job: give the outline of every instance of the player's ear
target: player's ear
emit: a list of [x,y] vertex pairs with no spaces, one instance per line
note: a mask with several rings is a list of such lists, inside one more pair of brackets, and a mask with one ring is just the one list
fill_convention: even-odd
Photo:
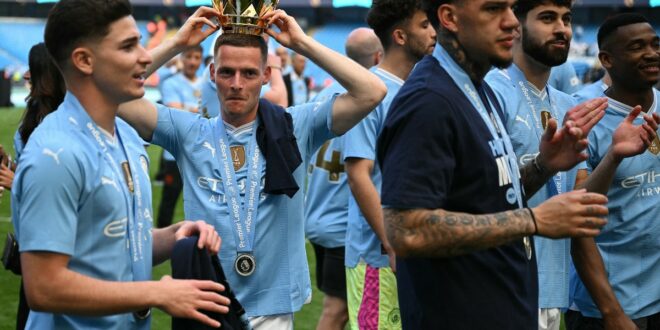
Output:
[[439,21],[441,27],[455,34],[458,30],[458,18],[456,14],[456,6],[452,4],[443,4],[438,7],[437,12],[438,17]]
[[71,61],[72,67],[86,75],[91,75],[93,72],[93,68],[95,61],[94,53],[90,48],[86,47],[78,47],[73,50],[71,54]]

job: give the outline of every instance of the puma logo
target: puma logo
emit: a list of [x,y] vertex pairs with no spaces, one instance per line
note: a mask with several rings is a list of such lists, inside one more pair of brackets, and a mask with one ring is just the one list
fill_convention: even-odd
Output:
[[60,162],[59,159],[59,155],[63,150],[63,148],[60,148],[57,152],[53,152],[53,151],[47,148],[44,148],[42,152],[45,155],[52,157],[59,166]]
[[211,151],[212,155],[212,157],[215,157],[215,153],[216,151],[214,147],[207,141],[206,140],[203,144],[203,147],[209,149]]
[[531,127],[528,122],[529,116],[528,114],[525,119],[524,119],[518,115],[516,115],[515,120],[516,121],[518,121],[524,123],[527,128],[530,129],[531,129]]
[[101,183],[104,185],[110,185],[114,186],[117,191],[119,191],[119,188],[116,183],[113,179],[103,176],[101,178]]

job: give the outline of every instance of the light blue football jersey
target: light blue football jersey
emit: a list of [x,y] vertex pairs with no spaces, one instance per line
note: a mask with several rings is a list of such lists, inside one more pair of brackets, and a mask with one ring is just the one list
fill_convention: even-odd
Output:
[[[511,137],[512,142],[520,167],[524,166],[532,160],[539,152],[539,146],[545,120],[541,118],[543,112],[549,114],[561,124],[567,111],[576,105],[575,100],[569,95],[559,91],[550,86],[540,90],[524,78],[524,73],[513,63],[509,68],[501,70],[492,70],[486,77],[486,82],[491,86],[503,108],[505,126]],[[534,238],[539,278],[539,308],[569,308],[569,283],[570,243],[569,239],[554,240],[538,236]],[[554,177],[551,182],[545,185],[528,200],[528,206],[533,207],[537,206],[555,194],[573,190],[578,168],[585,168],[586,164],[582,163],[578,167]],[[549,185],[553,183],[554,189]]]
[[[344,158],[358,158],[374,160],[373,172],[371,178],[379,193],[382,185],[381,171],[376,161],[376,141],[381,131],[392,101],[403,84],[403,80],[380,68],[375,67],[369,70],[376,74],[385,84],[387,88],[387,94],[381,103],[359,123],[345,135]],[[389,266],[389,260],[387,254],[382,254],[380,241],[363,215],[355,199],[351,193],[349,200],[349,210],[345,254],[345,266],[354,268],[362,258],[369,266],[380,268]]]
[[[215,150],[214,125],[224,125],[219,116],[208,120],[200,116],[159,106],[158,123],[154,133],[152,142],[165,148],[175,156],[184,182],[184,211],[187,219],[202,219],[213,224],[223,240],[219,256],[228,279],[235,291],[238,299],[245,308],[249,317],[289,313],[299,310],[311,293],[310,280],[305,250],[304,227],[304,202],[303,189],[307,165],[311,154],[334,135],[331,131],[333,98],[323,103],[310,103],[286,109],[293,117],[294,134],[304,163],[293,172],[300,189],[293,198],[282,195],[261,194],[255,232],[253,253],[256,260],[256,269],[252,275],[244,277],[237,274],[234,269],[234,263],[237,256],[237,244],[234,234],[234,226],[227,207],[221,173],[222,166],[218,156],[221,150]],[[238,185],[243,195],[247,173],[245,169],[246,149],[245,143],[254,138],[249,128],[241,127],[229,130],[231,154],[235,165]],[[262,172],[262,179],[265,174],[266,163]]]
[[[148,156],[137,133],[118,117],[114,142],[95,129],[92,120],[72,94],[68,93],[58,110],[48,115],[31,136],[22,154],[12,192],[12,207],[13,221],[21,251],[47,251],[70,256],[69,269],[86,276],[107,281],[142,281],[151,279],[152,255],[152,215]],[[27,329],[150,329],[150,319],[139,321],[130,313],[99,317],[88,317],[40,312],[30,312]],[[123,145],[130,160],[134,193],[130,193],[125,175],[120,165],[126,158]],[[107,153],[102,150],[101,143],[105,146]],[[133,264],[132,255],[137,261]]]
[[573,96],[578,101],[576,102],[581,103],[591,99],[599,97],[603,97],[605,91],[609,87],[604,83],[602,79],[590,84],[585,86],[577,92],[573,94]]
[[[201,96],[199,102],[199,110],[201,115],[207,118],[212,118],[218,116],[220,113],[220,106],[219,97],[217,93],[217,87],[210,77],[210,66],[209,64],[200,81],[200,92]],[[270,90],[270,82],[263,86],[260,93],[260,97],[263,97],[265,93]]]
[[179,103],[183,105],[183,110],[189,111],[193,109],[197,109],[200,102],[201,92],[199,84],[202,80],[197,80],[196,82],[192,82],[185,77],[182,72],[177,74],[164,81],[161,90],[162,103],[167,105],[169,103]]
[[[344,137],[340,136],[328,141],[311,156],[308,172],[308,183],[305,204],[305,229],[306,237],[312,242],[327,248],[341,247],[345,245],[346,231],[348,212],[348,201],[350,192],[344,167],[343,151]],[[313,101],[320,102],[346,91],[341,85],[335,82],[320,92]]]
[[[634,319],[651,315],[660,312],[660,225],[660,161],[659,146],[656,142],[651,148],[639,155],[624,159],[616,170],[613,181],[607,194],[609,211],[608,222],[595,239],[602,256],[609,282],[626,315]],[[633,108],[609,98],[609,106],[604,117],[593,129],[589,136],[588,165],[590,170],[594,169],[602,160],[611,144],[612,134]],[[586,317],[602,317],[580,279],[574,273],[571,279],[576,284],[575,303]],[[659,112],[660,108],[660,92],[655,91],[654,103],[647,113]],[[634,122],[638,126],[644,122],[641,114]]]
[[571,63],[567,62],[562,64],[551,69],[551,73],[548,82],[549,85],[560,91],[570,95],[576,92],[581,89],[582,85],[581,80],[577,75],[575,69]]

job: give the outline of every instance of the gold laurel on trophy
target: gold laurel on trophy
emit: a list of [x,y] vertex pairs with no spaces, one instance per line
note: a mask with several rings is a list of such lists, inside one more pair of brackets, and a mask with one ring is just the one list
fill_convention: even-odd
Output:
[[213,5],[216,10],[222,14],[221,25],[224,33],[233,33],[255,35],[260,35],[264,33],[268,23],[261,18],[267,13],[274,10],[280,0],[213,0]]

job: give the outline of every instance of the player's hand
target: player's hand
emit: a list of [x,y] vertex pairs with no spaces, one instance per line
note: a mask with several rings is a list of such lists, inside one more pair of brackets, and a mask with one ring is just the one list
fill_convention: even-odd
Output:
[[202,6],[197,9],[193,15],[189,17],[180,29],[178,30],[173,39],[177,47],[184,49],[188,47],[194,46],[199,44],[209,36],[218,30],[220,27],[211,20],[213,17],[222,18],[219,12],[209,7]]
[[221,284],[211,281],[187,280],[178,280],[166,275],[158,282],[162,287],[159,292],[158,302],[156,306],[170,315],[176,317],[193,319],[212,327],[221,327],[219,322],[200,312],[202,310],[217,313],[225,314],[229,312],[230,299],[219,294],[219,292],[223,292],[225,288]]
[[279,33],[270,28],[266,30],[266,33],[277,40],[282,45],[295,51],[299,51],[297,47],[304,39],[308,37],[296,21],[292,16],[287,15],[285,11],[279,9],[270,12],[264,15],[263,19],[267,21],[269,26],[273,23],[280,31]]
[[14,172],[8,167],[4,164],[0,163],[0,187],[4,189],[11,190],[14,177]]
[[658,114],[648,115],[644,115],[644,123],[641,125],[634,125],[633,122],[641,112],[641,106],[636,106],[621,123],[614,132],[612,138],[611,151],[614,157],[618,160],[628,157],[634,156],[643,153],[651,144],[657,135],[658,123],[660,123],[660,117]]
[[580,104],[569,110],[564,117],[564,124],[568,121],[573,121],[578,128],[580,128],[584,137],[588,136],[592,128],[602,119],[605,114],[605,110],[608,105],[606,96],[590,100]]
[[539,148],[540,152],[539,157],[539,163],[552,173],[569,170],[582,161],[587,160],[587,155],[584,151],[588,144],[586,137],[582,134],[582,130],[572,121],[567,121],[560,130],[557,126],[557,121],[553,118],[548,121],[547,127],[541,139]]
[[588,192],[584,189],[581,189],[554,196],[537,207],[533,209],[536,220],[539,235],[551,238],[576,237],[590,237],[597,236],[600,232],[601,228],[606,225],[607,221],[604,217],[608,216],[607,197],[601,194]]
[[197,221],[185,221],[183,225],[175,232],[175,239],[178,240],[195,235],[199,236],[197,246],[200,250],[206,248],[212,255],[216,255],[219,251],[221,243],[221,239],[213,226],[203,221],[199,220]]

